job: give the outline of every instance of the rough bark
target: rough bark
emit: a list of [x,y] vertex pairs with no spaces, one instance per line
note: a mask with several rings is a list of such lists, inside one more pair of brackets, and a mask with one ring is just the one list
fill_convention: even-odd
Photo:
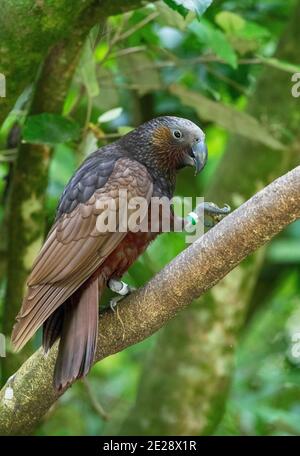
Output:
[[[146,435],[159,433],[163,435],[178,434],[211,434],[222,416],[228,389],[233,370],[234,350],[247,310],[249,300],[265,253],[261,251],[240,265],[217,286],[170,323],[159,335],[155,346],[146,361],[140,382],[136,403],[121,429],[122,434],[139,434]],[[271,127],[277,139],[287,145],[287,149],[282,152],[272,150],[252,141],[237,136],[233,137],[210,186],[205,193],[206,200],[212,200],[219,204],[228,203],[235,207],[245,201],[249,196],[298,163],[300,146],[295,137],[298,133],[300,111],[298,100],[291,96],[290,74],[268,68],[259,79],[256,90],[249,104],[248,112]],[[278,46],[277,58],[297,63],[299,56],[298,45],[300,37],[299,21],[300,17],[300,2]]]
[[79,33],[82,22],[82,16],[86,16],[95,25],[100,16],[102,20],[111,15],[118,14],[141,6],[142,0],[121,0],[113,2],[109,0],[47,0],[43,1],[25,0],[0,0],[0,72],[5,75],[7,86],[7,98],[1,98],[0,123],[3,121],[18,97],[27,86],[35,80],[38,69],[52,46],[65,39],[77,28]]
[[[118,314],[108,311],[100,317],[98,346],[96,362],[148,337],[164,325],[189,303],[212,287],[241,261],[279,232],[288,224],[300,217],[300,166],[283,176],[257,194],[205,235],[200,238],[179,255],[144,287],[127,298],[119,308]],[[57,400],[59,395],[52,387],[52,380],[54,363],[57,352],[57,344],[51,350],[46,358],[43,354],[42,349],[38,350],[20,369],[2,390],[0,394],[0,435],[26,434],[31,431],[53,403]],[[13,397],[6,397],[8,387],[13,389]],[[204,324],[198,320],[198,324]]]
[[24,0],[0,0],[1,13],[0,22],[0,71],[5,75],[7,84],[7,97],[1,102],[0,121],[1,123],[18,97],[28,84],[34,81],[38,69],[51,45],[63,37],[68,35],[81,12],[86,7],[86,3],[79,0],[72,1],[68,0],[49,0],[44,2]]

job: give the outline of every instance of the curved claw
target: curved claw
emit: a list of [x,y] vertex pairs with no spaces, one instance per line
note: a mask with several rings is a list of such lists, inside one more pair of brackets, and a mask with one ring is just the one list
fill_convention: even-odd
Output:
[[119,302],[125,298],[125,296],[120,295],[118,296],[117,296],[111,299],[109,302],[110,309],[114,312],[116,311],[116,308]]
[[226,215],[231,211],[231,207],[227,204],[225,204],[223,208],[218,207],[215,203],[209,202],[205,202],[203,206],[205,214],[206,213],[211,214],[222,215]]
[[222,209],[220,210],[224,211],[221,213],[227,214],[231,212],[231,206],[226,203]]
[[[209,202],[205,202],[196,207],[196,212],[197,214],[201,213],[202,218],[204,214],[204,224],[205,227],[210,228],[222,220],[225,216],[231,212],[231,207],[227,204],[225,204],[223,208],[218,207],[215,203]],[[211,220],[207,221],[205,218],[206,217],[207,217]]]

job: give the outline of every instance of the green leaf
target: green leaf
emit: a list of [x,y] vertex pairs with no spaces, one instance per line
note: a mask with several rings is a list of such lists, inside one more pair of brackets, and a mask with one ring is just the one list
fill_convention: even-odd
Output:
[[69,145],[63,144],[58,144],[54,149],[49,171],[49,185],[48,189],[51,196],[58,198],[64,187],[66,183],[70,178],[72,174],[76,168],[76,155],[73,150]]
[[100,123],[104,123],[112,121],[119,117],[122,113],[123,112],[123,108],[121,107],[117,107],[106,112],[99,116],[98,121]]
[[73,121],[59,115],[47,113],[37,115],[29,116],[25,123],[23,131],[23,140],[30,143],[54,145],[78,139],[80,134],[80,126]]
[[119,104],[119,95],[117,87],[113,82],[111,86],[107,85],[108,80],[114,82],[115,74],[109,69],[101,66],[98,70],[98,74],[99,80],[103,82],[103,86],[100,87],[100,94],[93,99],[93,105],[99,112],[106,111],[112,109]]
[[186,17],[189,12],[192,12],[196,14],[198,18],[200,18],[206,10],[212,3],[213,0],[164,0],[166,4],[172,8],[174,10],[178,12],[184,17]]
[[271,33],[270,32],[267,28],[263,27],[260,25],[253,22],[247,21],[244,27],[238,35],[246,39],[253,40],[253,39],[258,40],[266,39],[270,37]]
[[134,129],[133,127],[129,126],[121,126],[119,127],[118,128],[118,133],[123,136],[124,135],[125,135]]
[[189,28],[197,37],[199,41],[205,44],[218,56],[227,63],[234,68],[237,68],[237,56],[232,46],[227,39],[224,33],[216,28],[211,24],[207,21],[203,21],[200,23],[194,21],[190,24]]
[[63,110],[63,114],[64,116],[68,116],[74,108],[79,99],[81,95],[79,90],[78,87],[76,87],[72,86],[69,90],[66,98],[64,103]]
[[98,141],[93,131],[89,130],[83,137],[78,147],[78,153],[79,157],[81,157],[85,158],[86,157],[93,152],[98,149]]
[[265,39],[270,38],[270,31],[263,27],[253,22],[247,21],[240,16],[234,13],[226,11],[222,11],[216,15],[215,22],[222,28],[233,48],[243,55],[249,52],[254,52],[261,46]]
[[273,149],[281,150],[285,147],[282,143],[275,139],[273,135],[253,117],[247,113],[239,111],[222,103],[213,101],[197,92],[191,91],[183,87],[176,84],[172,84],[169,89],[171,93],[179,97],[183,104],[184,104],[195,109],[200,118],[206,121],[211,121],[231,132],[262,143]]
[[234,13],[226,11],[221,11],[223,12],[218,13],[215,18],[215,22],[224,30],[224,32],[231,34],[235,34],[239,31],[244,28],[246,22],[245,21],[242,17]]
[[226,34],[233,35],[249,39],[258,39],[265,38],[270,36],[270,31],[255,22],[247,21],[243,18],[237,14],[230,12],[224,11],[217,14],[215,18],[215,22],[221,27]]
[[159,14],[158,18],[155,20],[163,27],[168,26],[176,29],[180,31],[185,31],[189,23],[195,19],[195,13],[190,12],[185,18],[175,10],[168,7],[165,2],[157,2],[155,5],[157,10]]
[[90,41],[87,39],[82,55],[79,66],[81,77],[88,94],[91,98],[96,97],[99,93],[99,86],[97,78],[96,68],[96,64],[93,52]]

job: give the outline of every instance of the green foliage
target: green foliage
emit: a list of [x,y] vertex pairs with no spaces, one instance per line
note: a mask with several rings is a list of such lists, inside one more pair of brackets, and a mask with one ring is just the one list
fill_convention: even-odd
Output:
[[211,23],[205,21],[201,21],[201,24],[194,22],[190,25],[190,29],[196,36],[200,42],[206,44],[209,49],[210,49],[218,56],[234,68],[238,67],[237,66],[237,56],[233,48],[222,32],[214,27]]
[[[282,2],[278,0],[253,1],[165,0],[109,19],[104,33],[97,27],[93,29],[84,47],[76,73],[64,103],[63,115],[45,113],[29,117],[24,121],[30,100],[31,87],[25,90],[0,130],[0,216],[2,220],[7,201],[7,183],[11,177],[15,147],[8,146],[10,129],[17,122],[22,128],[22,139],[29,143],[50,145],[53,149],[46,204],[48,226],[53,221],[58,200],[65,185],[80,162],[95,149],[124,134],[142,122],[157,115],[173,115],[186,117],[201,125],[205,131],[209,150],[209,163],[199,178],[191,180],[192,170],[181,171],[177,184],[177,195],[198,197],[210,181],[225,150],[231,132],[273,149],[272,155],[282,148],[281,130],[285,113],[278,116],[278,123],[272,126],[264,116],[255,118],[244,111],[263,67],[270,66],[284,73],[300,72],[299,62],[282,61],[274,52],[291,11],[292,1]],[[255,291],[253,307],[236,359],[237,370],[228,402],[226,415],[218,431],[223,434],[299,434],[299,365],[291,355],[293,325],[299,325],[299,276],[300,252],[299,246],[300,225],[296,224],[270,243],[259,284],[269,285],[273,290]],[[71,388],[41,425],[37,433],[41,435],[91,435],[116,432],[117,425],[134,402],[142,363],[155,337],[105,360],[94,367],[89,378],[94,396],[112,418],[107,424],[96,411],[84,385],[80,381]],[[165,234],[156,240],[147,251],[132,267],[124,279],[135,286],[141,286],[186,246],[182,234]],[[0,267],[0,311],[2,306],[5,275]],[[232,199],[240,203],[238,187]],[[281,89],[290,94],[290,88],[282,84]],[[290,137],[290,132],[285,128],[283,137]],[[42,26],[53,28],[55,24],[47,23]],[[0,249],[1,254],[3,237],[1,232]]]
[[202,15],[211,4],[213,0],[164,0],[168,5],[176,11],[178,11],[182,16],[186,17],[189,12],[195,13],[199,19]]
[[274,149],[281,149],[285,147],[271,135],[255,118],[248,114],[237,110],[220,102],[215,102],[198,93],[186,90],[180,86],[174,85],[170,89],[172,93],[179,97],[183,104],[193,107],[201,118],[208,121],[213,121],[218,125],[225,128],[226,130],[246,137],[250,139],[254,138],[258,141]]
[[270,301],[257,311],[249,325],[237,353],[237,367],[225,416],[217,432],[218,434],[251,435],[300,435],[300,429],[298,417],[300,404],[298,399],[299,395],[299,340],[300,304],[299,271],[291,274],[279,281]]
[[80,128],[77,123],[62,116],[54,114],[43,113],[41,114],[28,117],[25,123],[22,136],[24,141],[37,144],[43,144],[54,145],[78,139],[80,132]]
[[97,73],[96,62],[94,58],[93,51],[90,41],[88,40],[86,43],[82,53],[80,64],[80,71],[83,83],[86,89],[88,95],[92,98],[98,95],[100,90],[97,78]]
[[216,15],[215,21],[224,31],[235,49],[241,54],[245,54],[248,52],[252,52],[258,49],[270,36],[270,32],[265,28],[253,22],[244,20],[242,17],[234,13],[226,11],[222,11]]

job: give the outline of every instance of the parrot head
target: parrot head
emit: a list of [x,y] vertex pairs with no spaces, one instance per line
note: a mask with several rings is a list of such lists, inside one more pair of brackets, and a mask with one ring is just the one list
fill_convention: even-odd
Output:
[[208,153],[205,141],[205,135],[201,128],[189,120],[182,118],[170,116],[163,116],[151,120],[143,124],[128,134],[124,136],[122,140],[127,147],[129,144],[132,154],[135,158],[149,167],[155,167],[167,172],[176,171],[186,166],[193,166],[197,175],[204,167],[207,161]]

